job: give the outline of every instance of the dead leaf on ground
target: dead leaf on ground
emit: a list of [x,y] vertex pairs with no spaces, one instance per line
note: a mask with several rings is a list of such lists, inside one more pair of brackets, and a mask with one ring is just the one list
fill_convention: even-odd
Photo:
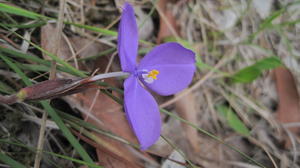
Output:
[[[41,44],[42,48],[51,53],[52,53],[56,52],[54,50],[57,42],[55,34],[56,30],[55,26],[52,24],[46,24],[45,26],[41,27]],[[60,45],[57,52],[57,56],[60,58],[65,60],[69,58],[72,54],[70,50],[66,41],[62,38],[61,39]],[[43,57],[49,60],[51,60],[51,59],[48,55],[43,53]]]
[[[93,103],[97,90],[87,90],[87,91],[70,96],[63,97],[70,105],[70,106],[79,110],[83,113],[84,118],[86,118],[86,113],[90,112],[97,120],[97,121],[89,117],[86,121],[93,124],[101,129],[107,130],[133,143],[137,144],[137,141],[128,123],[124,112],[122,106],[118,104],[108,96],[101,94],[96,98],[96,102],[91,110],[89,110]],[[99,160],[104,167],[116,167],[120,168],[125,167],[142,167],[143,164],[137,155],[132,152],[127,145],[107,137],[105,135],[94,133],[98,138],[104,141],[104,146],[99,145],[96,149]],[[69,47],[73,47],[76,52],[84,48],[78,55],[80,57],[92,56],[97,54],[103,50],[107,49],[107,46],[96,43],[90,43],[91,40],[75,36],[73,37],[68,37],[69,43],[63,37],[58,50],[58,57],[65,60],[70,59],[72,53]],[[43,48],[50,52],[55,40],[52,35],[56,28],[49,24],[42,28],[41,35]],[[109,58],[105,57],[102,57],[88,65],[81,64],[80,69],[87,69],[91,71],[96,68],[99,68],[99,72],[103,73],[107,65]],[[106,82],[108,82],[119,87],[117,80],[112,79]],[[45,54],[44,57],[48,57]],[[65,75],[64,73],[59,75]],[[119,94],[114,96],[120,96]]]
[[[133,143],[137,144],[137,141],[129,126],[124,112],[122,106],[117,103],[109,97],[102,93],[96,98],[96,102],[90,112],[94,116],[102,122],[100,123],[89,117],[86,121],[104,130],[108,130],[121,137]],[[96,149],[98,157],[103,167],[121,167],[141,167],[142,163],[134,154],[133,155],[127,146],[117,141],[100,134],[96,133],[97,137],[103,140],[108,145],[104,146],[101,146]],[[89,110],[93,103],[96,94],[96,90],[90,90],[71,96],[65,98],[74,108],[78,109],[83,112],[84,118],[88,117],[84,114],[89,112]],[[113,79],[105,82],[115,85],[117,85],[117,81]],[[119,97],[121,95],[114,95]]]
[[177,25],[175,16],[173,15],[171,10],[167,7],[168,3],[172,1],[173,0],[160,0],[158,3],[157,7],[159,8],[162,13],[160,15],[160,24],[159,31],[157,39],[157,42],[158,44],[163,42],[165,38],[171,37],[175,35],[174,34],[171,29],[175,30],[178,35],[180,32],[179,26]]
[[[276,83],[276,86],[278,97],[279,102],[277,112],[277,118],[280,123],[287,123],[300,122],[300,115],[299,100],[299,96],[298,91],[296,86],[296,82],[292,74],[287,68],[283,67],[279,67],[274,70],[274,74]],[[300,128],[298,127],[290,127],[289,130],[290,131],[296,135],[300,133]],[[286,141],[285,146],[288,148],[292,147],[291,146],[291,142],[287,135],[284,141]]]
[[[193,94],[191,93],[187,95],[178,100],[175,105],[176,105],[176,111],[180,117],[181,117],[186,120],[195,125],[197,125],[197,112],[195,98]],[[181,123],[185,131],[186,137],[189,142],[191,146],[194,151],[192,152],[198,152],[200,151],[199,144],[199,140],[197,130],[190,126],[184,123]]]

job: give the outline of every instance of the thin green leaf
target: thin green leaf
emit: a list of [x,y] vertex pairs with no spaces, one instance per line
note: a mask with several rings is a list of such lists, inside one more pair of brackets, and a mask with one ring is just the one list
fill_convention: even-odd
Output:
[[25,166],[20,163],[16,161],[10,157],[0,152],[0,160],[4,163],[10,166],[10,167],[17,168],[26,168],[26,166]]
[[258,162],[253,159],[246,154],[241,151],[237,148],[224,142],[223,140],[207,131],[197,126],[182,118],[177,115],[166,110],[161,108],[160,110],[161,112],[166,114],[171,117],[184,123],[194,128],[200,132],[206,135],[222,144],[229,148],[238,153],[243,157],[249,161],[250,161],[260,167],[265,168],[266,168],[265,166]]
[[5,56],[1,53],[0,54],[0,58],[12,69],[20,76],[24,83],[28,86],[32,84],[28,77],[21,71],[21,69],[19,69],[17,65],[14,63],[13,62],[11,59]]
[[228,124],[232,129],[238,133],[239,133],[244,136],[248,136],[250,135],[250,131],[249,130],[244,124],[232,110],[228,107],[224,105],[219,105],[218,107],[217,105],[217,110],[226,120]]
[[84,28],[84,29],[100,33],[104,35],[113,36],[117,36],[118,34],[117,32],[110,30],[102,28],[100,28],[92,26],[79,24],[70,22],[64,22],[65,24],[69,24],[80,28]]
[[16,15],[27,17],[33,19],[48,18],[45,16],[41,15],[34,12],[33,12],[23,9],[2,3],[0,3],[0,11],[3,12],[4,12]]
[[[63,159],[78,163],[84,165],[86,165],[92,167],[98,168],[102,168],[102,166],[97,165],[93,163],[94,164],[89,163],[79,160],[78,159],[63,155],[52,152],[42,150],[43,153],[58,157]],[[34,152],[38,151],[37,150],[36,148],[30,147],[26,145],[19,142],[15,142],[9,141],[5,139],[0,139],[0,142],[9,144],[17,146],[24,148],[25,148]]]
[[256,63],[252,65],[242,69],[231,76],[230,77],[233,83],[247,83],[251,82],[260,76],[263,71],[273,69],[277,67],[282,66],[282,64],[278,57],[269,57],[256,62]]
[[[57,62],[59,64],[63,65],[63,66],[71,71],[81,77],[86,77],[86,75],[77,69],[72,66],[68,63],[61,59],[55,55],[40,47],[39,45],[35,44],[32,42],[26,39],[22,36],[15,32],[11,32],[20,38],[24,40],[34,47],[47,55]],[[1,26],[3,27],[8,30],[9,30],[8,28],[2,25]]]
[[[287,8],[293,5],[300,3],[299,1],[296,1],[289,3],[280,9],[274,12],[261,23],[258,30],[252,34],[248,36],[248,42],[251,43],[259,33],[265,30],[269,30],[274,28],[281,24],[277,24],[275,26],[272,22],[277,18],[280,16],[282,16],[287,10]],[[294,23],[299,21],[298,20],[294,21],[296,22],[291,22],[291,24],[296,24]],[[281,26],[285,26],[287,24],[285,24]],[[289,22],[288,24],[290,24]]]
[[123,138],[116,135],[111,132],[104,130],[99,129],[98,127],[90,123],[83,121],[83,120],[68,114],[60,111],[58,111],[58,113],[64,120],[65,121],[69,123],[71,122],[73,123],[69,125],[76,124],[80,125],[80,126],[90,130],[106,136],[121,142],[125,144],[130,145],[136,148],[140,147],[139,146],[138,144],[134,144],[124,139]]
[[[27,10],[12,6],[6,4],[0,3],[0,11],[8,13],[26,17],[33,19],[37,19],[42,18],[46,20],[55,20],[58,18],[53,18],[41,15]],[[108,29],[100,28],[92,26],[85,25],[69,22],[64,21],[64,23],[88,30],[100,33],[104,35],[112,36],[116,36],[119,34],[115,31],[109,30]],[[147,45],[152,46],[154,45],[150,42],[149,42],[143,40],[139,40],[139,41]],[[17,11],[14,11],[15,10]]]
[[3,22],[3,25],[11,28],[25,28],[23,29],[29,28],[33,28],[40,27],[48,23],[45,21],[40,21],[42,20],[38,21],[37,21],[33,23],[29,24],[4,24]]
[[24,70],[28,70],[38,72],[38,71],[43,72],[49,72],[50,68],[46,66],[42,65],[28,64],[18,64],[20,63],[17,64],[20,69]]
[[13,89],[5,83],[1,81],[0,82],[0,92],[6,93],[7,94],[11,94],[15,92],[14,89]]
[[[53,120],[58,126],[62,132],[75,149],[83,159],[85,161],[92,164],[93,162],[93,161],[84,149],[70,131],[63,122],[62,120],[55,111],[49,104],[50,103],[46,101],[42,101],[40,102],[45,110],[46,110]],[[19,69],[17,65],[13,63],[10,59],[0,53],[0,58],[4,60],[7,65],[17,73],[22,79],[24,83],[28,86],[32,85],[32,83],[26,75]]]
[[46,60],[44,60],[34,55],[33,55],[26,53],[27,54],[20,52],[16,51],[12,49],[2,47],[1,45],[0,47],[0,51],[4,52],[8,54],[12,57],[21,58],[35,62],[41,64],[46,65],[50,65],[50,62]]
[[43,107],[48,113],[50,115],[52,119],[58,126],[68,140],[72,145],[77,152],[78,152],[85,162],[92,164],[93,164],[93,161],[88,154],[80,144],[76,138],[73,135],[63,122],[61,118],[58,115],[54,109],[50,106],[49,102],[45,101],[41,101],[40,103],[41,103]]
[[[113,36],[117,36],[118,34],[118,32],[102,28],[86,25],[79,24],[70,22],[63,22],[66,24],[72,25],[80,28],[84,28],[84,29],[99,33],[104,34],[102,35]],[[139,40],[139,42],[141,42],[147,45],[153,46],[151,45],[154,45],[150,42],[145,41],[143,40]]]
[[[86,75],[77,69],[72,66],[68,63],[61,59],[55,55],[45,50],[39,46],[31,42],[26,40],[28,42],[36,48],[42,52],[46,54],[58,63],[62,65],[66,68],[78,75],[78,76],[85,77]],[[23,38],[22,36],[19,37]]]
[[[42,59],[34,55],[33,55],[26,53],[19,52],[12,49],[6,48],[0,46],[0,51],[4,51],[2,52],[9,54],[10,57],[21,58],[23,59],[32,61],[36,63],[44,65],[48,68],[52,67],[51,66],[51,62],[47,60]],[[75,73],[69,69],[62,67],[64,66],[58,65],[57,68],[59,71],[68,73],[73,75],[77,75],[77,73]],[[86,72],[78,70],[79,71],[82,73],[86,74]]]

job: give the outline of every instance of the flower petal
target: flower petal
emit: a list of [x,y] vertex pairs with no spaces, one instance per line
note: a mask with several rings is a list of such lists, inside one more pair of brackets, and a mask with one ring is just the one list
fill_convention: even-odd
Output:
[[192,51],[185,48],[179,44],[172,42],[168,42],[170,43],[165,43],[158,46],[151,50],[141,61],[139,67],[138,65],[138,70],[146,70],[150,71],[153,70],[157,70],[160,72],[157,76],[157,80],[151,83],[148,83],[142,80],[144,84],[152,90],[156,92],[161,95],[170,95],[180,91],[185,88],[191,83],[195,70],[195,55]]
[[134,11],[131,5],[127,3],[125,3],[121,18],[119,25],[118,36],[118,51],[121,63],[122,70],[126,72],[132,72],[134,69],[136,64],[136,60],[138,45],[138,32]]
[[128,119],[141,145],[141,150],[145,150],[156,142],[160,135],[161,127],[161,122],[159,110],[158,106],[155,100],[151,94],[146,90],[142,87],[137,78],[133,75],[125,80],[124,87],[124,91],[125,89],[124,96],[125,110]]

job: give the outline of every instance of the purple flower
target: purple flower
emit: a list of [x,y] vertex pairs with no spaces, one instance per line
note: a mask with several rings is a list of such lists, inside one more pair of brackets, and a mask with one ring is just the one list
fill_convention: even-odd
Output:
[[152,49],[140,62],[137,66],[136,60],[138,48],[138,32],[133,8],[129,3],[125,3],[119,26],[118,41],[118,49],[122,70],[131,74],[124,82],[124,106],[127,117],[139,141],[142,150],[146,149],[156,142],[160,135],[161,127],[161,122],[158,104],[156,102],[152,95],[147,91],[149,89],[161,95],[170,95],[180,91],[185,88],[191,83],[195,70],[195,55],[192,51],[185,48],[177,43],[171,42],[160,45]]

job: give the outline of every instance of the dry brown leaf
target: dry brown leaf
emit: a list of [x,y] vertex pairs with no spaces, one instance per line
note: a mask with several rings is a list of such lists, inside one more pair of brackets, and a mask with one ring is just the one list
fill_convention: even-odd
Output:
[[[121,137],[136,144],[138,143],[126,119],[122,106],[117,103],[109,97],[101,93],[97,98],[93,107],[91,109],[97,90],[87,90],[87,91],[70,96],[66,96],[65,99],[71,106],[83,112],[87,122],[89,122],[102,129],[108,130]],[[142,161],[130,150],[128,146],[118,141],[112,139],[100,134],[94,134],[105,143],[98,145],[96,149],[101,165],[105,167],[116,167],[120,168],[125,167],[142,167]],[[108,47],[101,45],[98,43],[90,43],[91,41],[87,39],[79,37],[68,37],[69,45],[64,37],[60,44],[57,56],[63,59],[70,59],[72,53],[69,47],[73,47],[76,52],[84,48],[78,55],[79,57],[83,57],[95,55]],[[51,48],[55,42],[51,35],[55,30],[52,25],[47,25],[42,28],[41,35],[43,48],[51,52]],[[97,60],[92,62],[93,65],[83,65],[79,67],[82,69],[88,69],[91,71],[98,67],[101,74],[106,67],[108,62],[108,58],[102,57]],[[86,113],[92,114],[97,120],[90,118],[92,117],[86,118]],[[117,80],[110,80],[109,83],[112,84],[117,85]]]
[[[197,125],[197,114],[196,103],[194,95],[191,93],[187,95],[178,100],[175,105],[176,105],[176,111],[180,117],[181,117],[186,120],[195,125]],[[183,128],[185,131],[186,137],[195,153],[200,151],[197,130],[184,123],[182,123]]]
[[[278,108],[277,111],[277,118],[279,122],[284,123],[300,122],[300,115],[299,100],[299,96],[298,91],[296,86],[296,82],[292,74],[287,68],[283,67],[279,67],[274,70],[274,74],[276,82],[276,86],[279,102]],[[292,127],[288,129],[296,135],[300,132],[300,128],[298,127]],[[286,147],[289,148],[291,147],[291,143],[289,139],[287,137],[286,140]]]
[[[125,167],[125,168],[129,167],[136,168],[142,167],[141,166],[137,166],[137,163],[132,163],[131,161],[127,160],[126,161],[123,157],[119,157],[121,156],[114,153],[110,151],[112,150],[107,149],[95,142],[85,137],[78,132],[73,131],[79,138],[92,146],[96,148],[96,150],[98,157],[101,157],[100,161],[95,164],[97,164],[107,168],[121,168]],[[88,166],[83,166],[80,168],[85,168]],[[116,147],[118,147],[117,145]]]
[[[157,39],[157,42],[158,44],[163,42],[165,38],[174,36],[174,35],[171,29],[174,29],[178,35],[180,31],[179,28],[176,23],[176,19],[174,15],[173,16],[171,9],[167,7],[167,3],[172,0],[160,0],[158,3],[158,7],[162,13],[160,15],[160,24],[159,31]],[[167,23],[165,19],[167,19],[168,23]]]
[[[55,35],[56,29],[54,25],[52,24],[47,24],[41,28],[41,44],[42,48],[51,53],[55,53],[56,43],[57,43]],[[57,52],[57,56],[60,58],[65,60],[66,59],[73,55],[72,54],[68,46],[66,41],[62,38],[61,39],[60,45]],[[47,56],[47,55],[43,53],[43,57],[50,60],[52,59]]]
[[[137,141],[129,126],[124,112],[123,111],[122,106],[117,103],[109,97],[101,93],[97,98],[95,104],[90,112],[94,116],[100,120],[101,120],[102,124],[96,121],[89,117],[86,121],[104,130],[108,130],[121,137],[133,143],[137,143]],[[130,151],[127,146],[117,141],[100,134],[95,134],[106,143],[110,145],[102,146],[97,148],[97,152],[99,159],[104,167],[140,167],[141,163]],[[95,90],[90,90],[78,94],[71,97],[67,97],[68,102],[76,108],[88,113],[96,94]],[[106,152],[104,151],[111,150],[111,153]],[[113,83],[112,79],[109,83]],[[127,164],[131,163],[130,166]],[[118,159],[114,159],[117,157]],[[105,158],[105,160],[102,159]]]

